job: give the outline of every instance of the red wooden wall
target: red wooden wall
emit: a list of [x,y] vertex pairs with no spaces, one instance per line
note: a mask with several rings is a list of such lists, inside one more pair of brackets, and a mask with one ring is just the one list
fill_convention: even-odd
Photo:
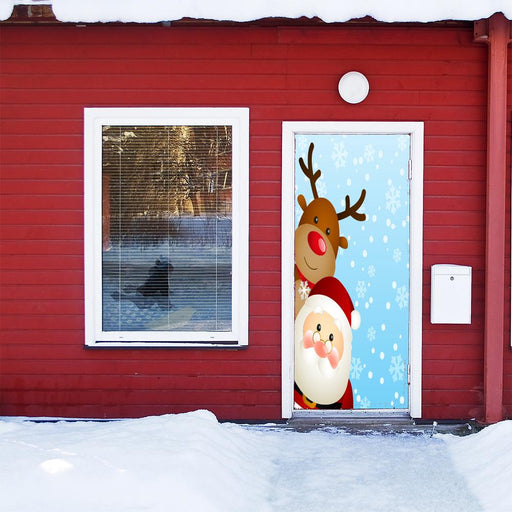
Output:
[[[0,348],[0,415],[28,415],[88,417],[129,417],[209,408],[222,419],[279,419],[281,408],[280,262],[281,124],[283,120],[425,121],[423,408],[425,418],[469,418],[482,416],[484,283],[487,47],[473,43],[472,24],[450,26],[334,25],[310,26],[199,26],[175,24],[169,27],[136,25],[114,26],[1,26],[1,227],[2,338]],[[83,108],[94,106],[242,106],[250,108],[250,263],[249,346],[246,350],[84,349],[83,256]],[[473,323],[469,326],[430,325],[430,264],[453,263],[473,266]],[[353,68],[366,74],[371,84],[370,96],[361,105],[345,105],[336,93],[339,76]],[[505,367],[509,415],[512,410],[512,362],[508,351]]]
[[510,333],[511,320],[510,316],[511,312],[511,256],[510,252],[512,231],[510,214],[511,210],[511,205],[512,185],[511,181],[512,161],[512,45],[509,45],[508,54],[508,81],[507,110],[507,168],[508,172],[507,189],[507,216],[506,247],[508,251],[506,261],[506,268],[507,282],[505,298],[506,318],[506,327],[508,328],[505,339],[504,358],[504,395],[503,399],[504,409],[504,417],[512,418],[512,362],[511,331]]

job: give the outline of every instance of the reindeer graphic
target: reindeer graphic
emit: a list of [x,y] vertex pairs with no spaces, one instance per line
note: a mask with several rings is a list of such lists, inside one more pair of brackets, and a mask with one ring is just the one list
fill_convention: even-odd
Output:
[[299,205],[303,211],[299,224],[295,231],[294,249],[295,253],[295,317],[297,315],[313,286],[324,277],[334,276],[337,256],[339,248],[345,249],[349,246],[347,239],[340,235],[339,221],[351,217],[358,221],[366,220],[366,215],[358,212],[364,201],[366,194],[366,190],[362,189],[359,199],[352,206],[349,194],[345,198],[345,209],[338,213],[332,203],[326,197],[319,197],[316,184],[321,175],[321,169],[314,171],[312,161],[314,144],[310,143],[308,153],[308,161],[307,166],[301,157],[299,161],[300,167],[310,183],[314,199],[308,204],[304,196],[300,194],[297,199]]

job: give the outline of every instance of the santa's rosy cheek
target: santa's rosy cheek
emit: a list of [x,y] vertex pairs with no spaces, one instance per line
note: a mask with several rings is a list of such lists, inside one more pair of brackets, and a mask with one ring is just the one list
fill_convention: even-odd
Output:
[[314,349],[316,353],[319,357],[323,358],[327,357],[328,353],[328,352],[327,348],[325,344],[321,342],[318,342],[314,344]]
[[305,332],[303,339],[303,344],[304,348],[311,348],[314,346],[313,339],[313,331],[309,330]]

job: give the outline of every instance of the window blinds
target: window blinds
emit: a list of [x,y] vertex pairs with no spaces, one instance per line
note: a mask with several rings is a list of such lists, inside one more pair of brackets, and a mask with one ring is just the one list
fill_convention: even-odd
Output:
[[102,127],[102,241],[102,273],[103,331],[230,331],[232,318],[232,127],[222,125],[210,126],[129,126],[110,125]]

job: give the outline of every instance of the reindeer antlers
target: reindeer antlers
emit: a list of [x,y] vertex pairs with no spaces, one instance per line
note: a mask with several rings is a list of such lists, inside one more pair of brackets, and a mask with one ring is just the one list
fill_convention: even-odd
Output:
[[314,199],[318,199],[318,193],[316,187],[316,182],[319,178],[321,174],[320,168],[315,172],[313,172],[312,155],[314,147],[314,143],[310,143],[308,154],[308,165],[306,166],[302,157],[299,159],[299,163],[303,171],[306,176],[310,181],[312,191]]
[[341,212],[337,213],[338,221],[348,217],[352,217],[356,220],[360,221],[364,221],[366,218],[366,214],[358,213],[357,211],[364,201],[366,194],[366,190],[362,189],[360,197],[354,205],[350,206],[350,198],[348,194],[345,198],[345,210]]
[[[318,194],[316,186],[316,181],[321,177],[321,171],[319,168],[315,173],[313,170],[312,156],[314,148],[314,144],[310,143],[308,154],[308,164],[307,167],[302,157],[299,159],[299,163],[303,172],[310,182],[314,199],[318,199]],[[348,194],[345,198],[345,210],[338,213],[337,214],[338,221],[348,217],[351,217],[358,221],[363,221],[366,219],[366,215],[357,211],[363,203],[366,195],[366,190],[362,189],[359,199],[354,205],[350,206],[350,197]]]

